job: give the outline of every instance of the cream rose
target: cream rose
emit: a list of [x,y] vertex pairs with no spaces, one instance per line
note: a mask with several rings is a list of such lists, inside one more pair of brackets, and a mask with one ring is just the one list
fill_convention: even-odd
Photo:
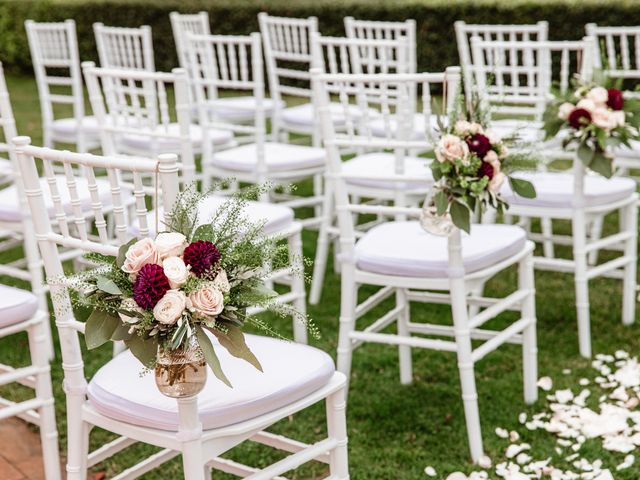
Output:
[[600,87],[595,87],[587,93],[586,98],[594,102],[597,108],[603,106],[607,103],[608,97],[608,92],[606,88]]
[[488,187],[489,191],[493,192],[494,193],[498,193],[506,177],[503,173],[499,171],[498,172],[494,172],[493,178],[489,181]]
[[457,159],[465,159],[467,156],[469,151],[466,142],[465,142],[455,135],[447,134],[441,138],[435,150],[436,158],[441,162],[450,161],[448,162],[453,162]]
[[615,121],[616,127],[625,125],[626,119],[625,112],[621,110],[617,111],[615,111],[611,112],[611,115]]
[[199,290],[190,294],[189,299],[191,302],[191,306],[195,312],[207,317],[215,317],[221,313],[224,307],[224,302],[223,294],[213,283],[209,283]]
[[559,118],[563,120],[567,120],[572,111],[576,108],[575,107],[574,105],[568,102],[564,103],[559,106],[558,117]]
[[455,123],[454,130],[457,135],[464,136],[469,135],[472,127],[470,122],[462,120],[460,120]]
[[136,275],[144,265],[151,264],[159,264],[159,257],[156,245],[152,239],[148,238],[144,238],[130,246],[125,255],[125,260],[122,269],[124,272]]
[[172,256],[163,260],[162,265],[165,275],[169,281],[170,286],[172,289],[176,289],[184,285],[189,277],[189,270],[182,259],[176,256]]
[[596,108],[592,113],[592,121],[596,126],[605,130],[610,130],[616,127],[616,118],[612,114],[607,108]]
[[[128,312],[137,312],[142,313],[143,311],[137,304],[133,298],[127,298],[122,300],[120,308]],[[120,319],[125,323],[130,324],[134,324],[140,321],[140,317],[126,315],[126,313],[118,312]]]
[[484,131],[482,127],[479,123],[473,122],[471,124],[470,122],[469,134],[473,135],[476,134],[484,134]]
[[500,161],[498,156],[496,152],[492,150],[490,150],[485,156],[483,160],[491,165],[495,172],[500,170]]
[[596,108],[596,104],[591,99],[587,98],[583,98],[577,103],[576,108],[582,108],[590,112],[590,113],[594,111]]
[[487,138],[488,138],[490,143],[494,146],[502,142],[502,139],[500,135],[493,131],[488,130],[484,133]]
[[188,243],[186,238],[183,234],[175,232],[164,232],[157,235],[155,242],[160,258],[163,259],[174,256],[181,256]]
[[168,290],[165,294],[157,303],[153,310],[154,318],[159,322],[166,325],[173,325],[181,317],[184,310],[185,310],[187,298],[183,292],[178,290]]
[[224,270],[220,270],[213,282],[214,286],[219,289],[223,293],[228,293],[230,290],[230,284],[228,280],[226,272]]

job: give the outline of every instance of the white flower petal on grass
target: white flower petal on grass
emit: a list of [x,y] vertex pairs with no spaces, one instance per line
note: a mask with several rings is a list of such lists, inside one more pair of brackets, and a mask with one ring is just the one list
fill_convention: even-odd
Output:
[[504,439],[508,438],[509,434],[509,432],[505,429],[499,427],[495,429],[495,432],[497,436]]
[[571,374],[571,370],[569,369],[563,369],[562,372],[563,374],[567,375]]
[[513,444],[508,447],[505,454],[506,458],[510,459],[515,457],[520,453],[525,450],[527,450],[531,448],[532,447],[528,444],[524,443],[520,444]]
[[635,456],[631,454],[630,454],[625,457],[625,458],[623,462],[619,464],[616,468],[617,471],[625,469],[630,467],[634,464],[635,460]]
[[593,480],[614,480],[614,478],[611,473],[608,469],[604,470]]
[[511,431],[509,434],[509,439],[511,442],[515,442],[519,441],[520,437],[519,433],[515,431]]
[[569,401],[573,400],[574,396],[570,389],[566,389],[564,390],[559,390],[555,392],[555,396],[558,402],[564,404],[568,403]]
[[479,466],[484,469],[488,469],[492,467],[492,462],[491,458],[486,455],[483,455],[478,461],[478,466]]
[[488,480],[489,477],[487,472],[485,471],[474,471],[469,475],[468,480]]
[[460,472],[452,472],[448,477],[447,475],[446,480],[468,480],[468,478],[464,473]]
[[547,376],[540,378],[537,383],[537,386],[543,390],[544,391],[549,391],[553,388],[553,383],[551,378]]
[[525,412],[521,412],[523,413],[520,413],[518,419],[520,424],[525,424],[527,420],[527,415]]
[[427,476],[434,477],[437,475],[436,470],[431,466],[427,466],[426,468],[425,466],[424,472]]
[[589,385],[590,382],[589,381],[587,378],[582,378],[579,380],[579,384],[582,386],[586,386]]

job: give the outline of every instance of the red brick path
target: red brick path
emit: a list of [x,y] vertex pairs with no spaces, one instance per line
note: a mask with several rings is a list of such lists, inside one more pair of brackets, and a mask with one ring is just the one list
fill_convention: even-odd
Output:
[[40,435],[20,419],[11,418],[7,420],[0,421],[0,480],[44,480],[44,472],[41,455]]

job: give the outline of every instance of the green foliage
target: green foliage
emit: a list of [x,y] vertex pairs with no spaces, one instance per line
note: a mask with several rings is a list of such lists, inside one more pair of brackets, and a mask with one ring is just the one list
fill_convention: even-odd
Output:
[[584,34],[584,24],[591,22],[607,25],[627,25],[637,14],[637,3],[631,0],[608,1],[604,9],[601,1],[593,0],[580,1],[574,0],[512,0],[508,1],[482,0],[472,2],[465,0],[403,0],[395,2],[379,0],[235,0],[21,0],[4,0],[0,6],[0,56],[6,67],[24,72],[31,72],[31,64],[23,22],[29,18],[39,21],[60,21],[69,18],[76,20],[81,60],[96,60],[97,56],[91,23],[98,21],[108,25],[137,27],[144,24],[152,26],[156,65],[159,70],[168,71],[178,64],[168,13],[174,10],[186,13],[204,10],[209,12],[212,32],[220,34],[247,34],[258,30],[257,12],[266,11],[271,14],[296,17],[317,16],[322,35],[344,36],[343,19],[347,14],[357,18],[381,20],[404,20],[413,17],[417,22],[418,65],[420,70],[435,71],[459,63],[453,28],[455,20],[463,20],[470,23],[533,23],[546,19],[550,21],[550,39],[580,39]]

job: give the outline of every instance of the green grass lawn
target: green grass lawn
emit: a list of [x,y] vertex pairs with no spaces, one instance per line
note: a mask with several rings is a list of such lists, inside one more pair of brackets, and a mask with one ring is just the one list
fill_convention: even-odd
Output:
[[[424,467],[434,466],[440,479],[455,470],[471,472],[455,354],[414,350],[414,384],[401,387],[399,380],[397,348],[379,345],[367,345],[355,352],[348,410],[349,447],[351,478],[355,480],[409,480],[425,478]],[[555,440],[547,433],[525,431],[517,422],[520,412],[534,413],[545,408],[544,391],[537,405],[525,407],[522,394],[521,349],[516,346],[504,346],[478,364],[476,375],[486,453],[497,462],[502,460],[506,443],[494,434],[495,428],[519,429],[524,441],[532,444],[535,458],[557,457],[554,451]],[[572,277],[564,274],[536,272],[539,361],[540,376],[549,375],[555,380],[555,389],[572,387],[577,394],[578,379],[591,373],[590,362],[579,357],[577,338]],[[591,282],[592,339],[594,352],[612,353],[620,348],[636,355],[640,342],[640,324],[624,327],[621,323],[621,287],[619,282],[599,279]],[[338,329],[340,279],[330,266],[320,304],[308,308],[323,337],[312,342],[335,357]],[[7,80],[20,134],[31,136],[34,144],[41,143],[40,117],[36,87],[33,78],[8,76]],[[324,431],[324,406],[316,405],[289,421],[282,422],[273,429],[306,441],[318,440]],[[134,446],[98,466],[95,471],[105,471],[108,478],[156,449],[146,446]],[[264,466],[281,456],[268,448],[248,443],[229,453],[229,457],[257,466]],[[28,358],[26,335],[0,340],[0,363],[24,364]],[[62,453],[66,452],[65,407],[59,351],[52,369]],[[414,319],[439,323],[451,323],[449,308],[441,306],[416,305],[411,309]],[[612,470],[624,458],[624,454],[612,454],[602,449],[599,442],[590,441],[585,448],[588,459],[602,458]],[[111,347],[105,346],[85,356],[85,370],[88,378],[111,356]],[[181,462],[177,459],[143,477],[147,479],[181,479]],[[498,294],[512,287],[517,279],[514,271],[506,271],[489,284],[489,293]],[[326,473],[325,465],[311,464],[289,475],[293,479],[313,479]],[[634,467],[614,473],[615,479],[632,480],[640,478],[640,462]],[[304,232],[304,253],[313,259],[316,237],[314,232]],[[25,393],[19,387],[5,387],[0,392],[16,399]],[[106,432],[93,431],[94,446],[110,437]],[[275,320],[280,331],[290,335],[292,326],[284,320]],[[493,320],[493,326],[500,327],[513,318],[506,316]],[[221,474],[214,474],[216,480],[235,478]],[[360,295],[370,294],[373,289],[363,288]],[[3,278],[3,283],[20,284],[10,279]],[[613,219],[606,224],[608,228],[616,227]],[[571,369],[571,374],[563,374],[563,369]]]

